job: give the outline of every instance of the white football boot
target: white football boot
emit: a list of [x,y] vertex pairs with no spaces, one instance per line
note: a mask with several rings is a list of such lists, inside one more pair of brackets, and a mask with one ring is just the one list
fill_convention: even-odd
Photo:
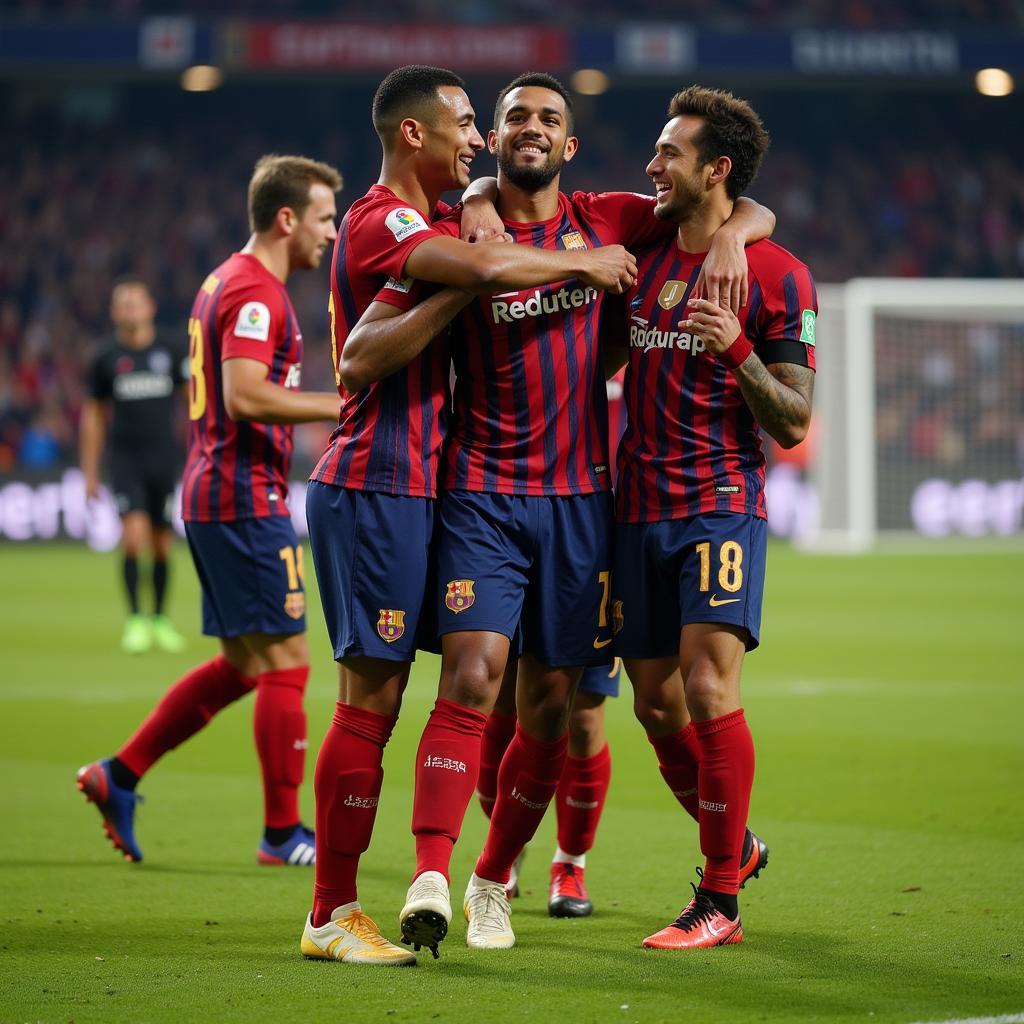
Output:
[[468,883],[465,896],[464,911],[468,923],[467,932],[467,944],[470,948],[483,949],[508,949],[516,943],[510,920],[511,909],[504,884],[481,879],[474,873]]
[[308,958],[337,960],[344,963],[387,966],[411,966],[417,963],[414,953],[400,948],[383,937],[375,923],[363,913],[357,901],[334,909],[330,922],[318,928],[312,927],[312,915],[308,914],[300,945],[300,952]]

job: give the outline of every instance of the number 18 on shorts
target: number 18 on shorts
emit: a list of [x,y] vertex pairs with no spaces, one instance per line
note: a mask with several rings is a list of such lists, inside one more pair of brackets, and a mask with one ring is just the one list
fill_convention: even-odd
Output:
[[766,559],[767,523],[758,517],[717,511],[689,518],[643,523],[619,524],[616,529],[613,610],[613,619],[617,629],[615,653],[622,658],[666,657],[678,653],[679,633],[684,624],[712,622],[735,626],[747,631],[747,650],[758,647]]

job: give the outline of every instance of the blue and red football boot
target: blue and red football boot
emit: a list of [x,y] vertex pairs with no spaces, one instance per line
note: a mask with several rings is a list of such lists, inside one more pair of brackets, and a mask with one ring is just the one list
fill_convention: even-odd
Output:
[[88,801],[96,806],[102,816],[104,830],[114,847],[122,853],[125,859],[134,862],[142,862],[143,856],[134,838],[134,820],[136,808],[143,798],[131,790],[116,785],[111,775],[109,758],[83,766],[77,773],[77,787],[85,796]]

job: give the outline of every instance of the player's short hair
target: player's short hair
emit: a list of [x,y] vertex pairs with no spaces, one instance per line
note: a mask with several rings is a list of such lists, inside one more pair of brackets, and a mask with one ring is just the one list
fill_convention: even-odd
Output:
[[692,85],[673,96],[668,109],[668,117],[693,116],[703,118],[704,124],[698,136],[694,139],[700,161],[705,164],[712,162],[722,155],[728,156],[733,164],[725,183],[727,193],[732,200],[741,195],[754,179],[770,143],[770,137],[760,118],[747,101],[736,97],[726,91]]
[[449,86],[465,89],[465,83],[462,78],[450,70],[423,65],[408,65],[396,69],[387,75],[377,88],[372,105],[372,119],[374,128],[383,143],[390,139],[404,118],[411,117],[432,124],[439,107],[438,88]]
[[269,154],[263,156],[257,161],[248,189],[248,204],[250,227],[255,232],[266,232],[273,224],[279,210],[288,206],[300,217],[311,202],[310,189],[314,183],[324,184],[335,193],[342,188],[342,177],[335,168],[325,163],[301,156]]
[[153,294],[153,290],[148,281],[141,276],[135,273],[125,273],[116,277],[113,281],[111,287],[111,294],[120,287],[125,286],[133,286],[143,288],[152,298]]
[[540,87],[556,92],[564,99],[566,111],[567,133],[571,136],[574,126],[574,108],[571,94],[565,85],[558,79],[552,75],[542,72],[527,72],[522,74],[508,84],[499,92],[496,102],[494,116],[494,129],[498,128],[503,103],[509,94],[516,89],[524,87]]

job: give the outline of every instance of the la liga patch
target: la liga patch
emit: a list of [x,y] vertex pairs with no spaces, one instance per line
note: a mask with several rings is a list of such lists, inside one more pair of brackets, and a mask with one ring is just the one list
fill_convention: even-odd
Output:
[[243,305],[239,313],[234,332],[235,336],[252,340],[267,341],[269,337],[271,322],[269,309],[264,303],[253,301]]
[[398,208],[389,212],[385,221],[386,226],[392,233],[396,241],[401,241],[408,236],[424,230],[428,230],[429,226],[422,216],[417,210],[410,208]]

